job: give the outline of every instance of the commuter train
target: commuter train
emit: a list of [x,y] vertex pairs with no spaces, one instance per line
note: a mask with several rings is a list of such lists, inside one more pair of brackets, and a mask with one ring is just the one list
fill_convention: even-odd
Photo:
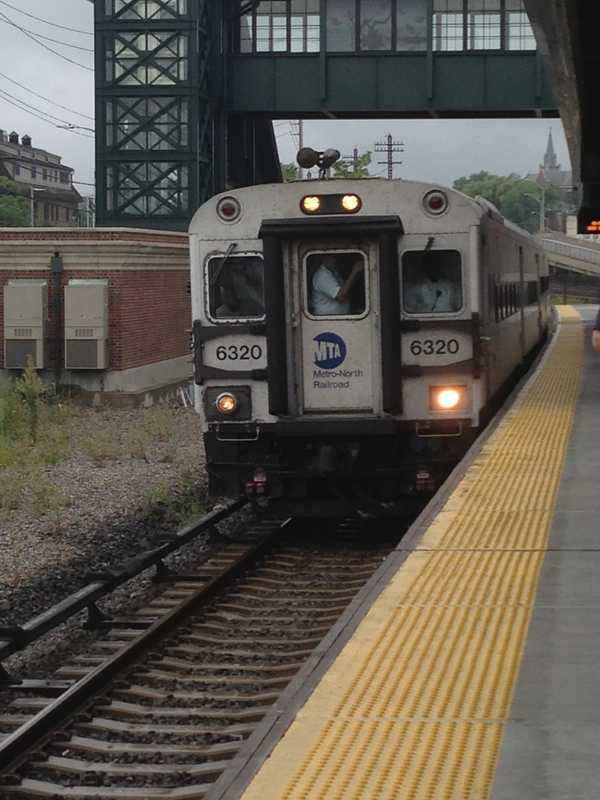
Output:
[[489,203],[434,185],[404,180],[309,180],[241,188],[213,197],[197,211],[191,224],[191,275],[197,412],[202,416],[210,495],[268,498],[296,514],[319,515],[401,507],[436,490],[458,462],[510,382],[546,336],[550,316],[548,266],[540,243],[507,220]]

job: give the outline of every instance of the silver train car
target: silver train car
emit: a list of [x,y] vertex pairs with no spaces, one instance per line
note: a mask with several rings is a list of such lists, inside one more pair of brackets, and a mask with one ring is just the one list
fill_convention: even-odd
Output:
[[535,238],[505,220],[492,205],[451,190],[425,183],[371,179],[306,181],[241,188],[212,198],[197,211],[191,224],[191,275],[197,412],[202,416],[210,494],[276,499],[294,514],[345,513],[351,509],[400,507],[435,491],[460,459],[512,379],[544,339],[549,323],[549,273],[543,250]]

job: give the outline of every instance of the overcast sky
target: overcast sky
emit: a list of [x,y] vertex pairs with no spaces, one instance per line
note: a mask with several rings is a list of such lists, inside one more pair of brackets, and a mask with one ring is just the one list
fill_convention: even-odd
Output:
[[[42,112],[61,118],[55,124],[70,123],[93,128],[93,121],[74,113],[93,115],[94,80],[92,72],[62,59],[45,49],[7,22],[5,18],[38,34],[85,48],[93,48],[92,36],[51,27],[14,10],[11,6],[53,22],[93,33],[93,4],[84,0],[0,0],[0,129],[31,134],[35,145],[62,155],[64,163],[76,169],[75,180],[92,183],[94,173],[94,142],[91,133],[81,130],[77,136],[33,115]],[[536,170],[544,152],[549,129],[553,131],[556,150],[564,169],[570,168],[562,126],[559,120],[523,120],[454,120],[306,121],[305,126],[305,144],[320,149],[335,147],[347,156],[356,145],[361,151],[373,150],[374,143],[390,133],[405,144],[405,152],[396,157],[404,163],[395,168],[395,176],[448,184],[458,177],[483,170],[503,174],[514,172],[522,175]],[[297,147],[288,123],[276,123],[276,129],[282,162],[294,160]],[[47,46],[89,68],[93,66],[92,53],[44,40]],[[13,97],[34,107],[27,110],[15,108]],[[385,173],[384,165],[374,165],[372,172]],[[44,100],[31,94],[27,88],[49,99]],[[82,195],[94,190],[81,186]],[[11,83],[9,78],[26,88]]]

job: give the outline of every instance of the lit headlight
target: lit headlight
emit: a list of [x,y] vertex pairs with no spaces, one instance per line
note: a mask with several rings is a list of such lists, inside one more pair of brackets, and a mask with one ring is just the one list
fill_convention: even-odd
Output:
[[342,202],[342,206],[344,210],[351,213],[359,211],[361,206],[361,202],[360,198],[356,195],[353,194],[343,195]]
[[317,196],[307,196],[302,199],[301,205],[304,212],[309,214],[316,213],[320,210],[321,206],[321,199]]
[[436,387],[430,387],[430,409],[434,411],[455,411],[465,406],[466,393],[465,387],[441,386]]
[[238,409],[238,400],[234,394],[227,392],[223,392],[215,399],[215,407],[222,415],[232,415]]

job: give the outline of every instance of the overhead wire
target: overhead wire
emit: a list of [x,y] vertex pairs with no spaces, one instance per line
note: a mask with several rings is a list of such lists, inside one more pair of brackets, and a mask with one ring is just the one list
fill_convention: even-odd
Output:
[[63,123],[67,125],[71,125],[70,121],[64,119],[43,110],[36,106],[30,104],[26,102],[4,90],[0,88],[0,95],[5,96],[21,104],[27,108],[31,109],[43,115],[59,122]]
[[3,21],[25,33],[33,35],[37,38],[52,42],[53,43],[79,50],[91,53],[94,52],[93,48],[90,48],[70,43],[50,37],[44,35],[32,30],[21,26],[6,17]]
[[93,37],[93,32],[62,25],[27,12],[13,5],[5,0],[0,0],[0,4],[4,5],[21,14],[37,21],[60,29]]
[[53,100],[38,93],[5,74],[0,71],[0,76],[29,93],[61,109],[93,121],[94,117],[91,116],[62,105]]
[[83,138],[94,139],[94,137],[70,128],[65,128],[48,118],[48,115],[44,116],[41,114],[24,107],[23,108],[22,101],[14,102],[14,101],[3,96],[5,93],[0,89],[0,99],[14,107],[57,128],[67,130],[70,132],[83,137]]
[[21,31],[25,35],[41,47],[47,50],[62,59],[87,71],[94,72],[94,69],[66,56],[58,51],[50,47],[40,40],[34,35],[30,33],[24,28],[13,21],[2,12],[0,12],[0,20],[5,22]]

